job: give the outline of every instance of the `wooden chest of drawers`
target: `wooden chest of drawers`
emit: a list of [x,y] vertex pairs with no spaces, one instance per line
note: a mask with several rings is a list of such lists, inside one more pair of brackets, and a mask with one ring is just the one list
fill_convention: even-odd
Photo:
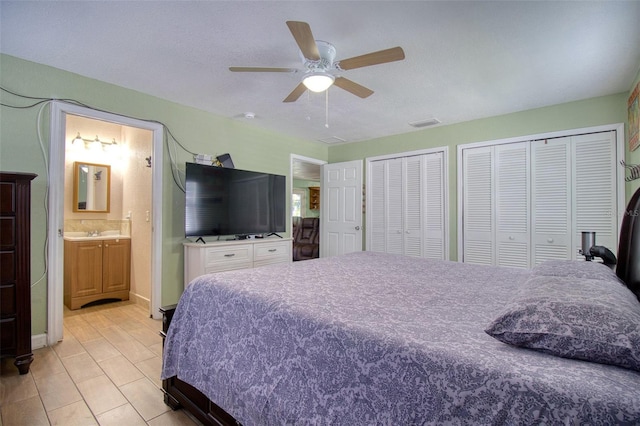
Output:
[[0,172],[0,355],[14,357],[16,366],[21,374],[27,374],[33,359],[31,348],[31,322],[30,243],[30,183],[38,175],[27,173],[14,173]]

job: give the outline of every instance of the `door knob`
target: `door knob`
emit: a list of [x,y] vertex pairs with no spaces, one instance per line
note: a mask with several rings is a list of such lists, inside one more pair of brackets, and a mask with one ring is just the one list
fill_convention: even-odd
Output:
[[356,231],[360,230],[360,226],[356,226],[355,229]]
[[554,239],[552,238],[548,238],[547,241],[549,243],[553,243],[554,241]]

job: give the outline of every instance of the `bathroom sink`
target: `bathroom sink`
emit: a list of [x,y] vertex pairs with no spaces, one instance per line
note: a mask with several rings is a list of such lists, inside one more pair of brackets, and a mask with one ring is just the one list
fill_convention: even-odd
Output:
[[121,235],[119,231],[104,231],[96,235],[87,236],[87,232],[76,231],[64,232],[64,239],[74,241],[87,241],[96,240],[119,239],[127,239],[131,237],[125,235]]

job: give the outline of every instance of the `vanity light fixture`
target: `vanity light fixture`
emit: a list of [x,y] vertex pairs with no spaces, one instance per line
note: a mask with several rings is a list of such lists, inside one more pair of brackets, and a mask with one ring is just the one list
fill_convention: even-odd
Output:
[[104,141],[100,140],[96,134],[96,138],[92,140],[82,138],[79,132],[78,132],[76,137],[72,140],[72,144],[77,144],[84,143],[84,147],[90,147],[94,149],[97,148],[102,148],[112,146],[116,146],[118,145],[114,137],[111,141]]

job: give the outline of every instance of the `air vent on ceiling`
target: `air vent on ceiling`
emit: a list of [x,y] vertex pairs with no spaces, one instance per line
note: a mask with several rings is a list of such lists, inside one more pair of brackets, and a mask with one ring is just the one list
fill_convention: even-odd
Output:
[[336,136],[332,136],[330,137],[321,139],[317,139],[321,142],[329,144],[339,143],[343,143],[347,141],[346,140]]
[[419,128],[431,126],[442,123],[439,119],[435,118],[431,118],[431,119],[422,120],[409,122],[408,124],[414,127]]

